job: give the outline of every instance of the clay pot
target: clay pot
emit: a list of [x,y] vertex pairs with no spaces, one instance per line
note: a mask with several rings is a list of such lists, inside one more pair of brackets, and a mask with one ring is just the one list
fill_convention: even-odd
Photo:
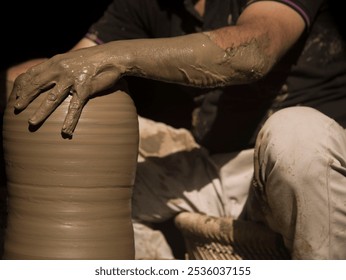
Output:
[[124,91],[118,90],[113,93],[90,99],[83,111],[76,129],[71,139],[63,138],[60,131],[69,103],[68,97],[40,127],[33,128],[28,126],[28,119],[41,102],[44,94],[36,99],[27,109],[19,113],[14,111],[13,106],[15,97],[11,96],[4,115],[3,140],[8,192],[8,217],[5,238],[4,259],[134,259],[134,243],[131,216],[131,198],[136,168],[138,145],[138,122],[136,110],[132,100]]

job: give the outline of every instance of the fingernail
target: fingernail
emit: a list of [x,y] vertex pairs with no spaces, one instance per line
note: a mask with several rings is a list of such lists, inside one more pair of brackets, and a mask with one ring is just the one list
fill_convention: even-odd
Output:
[[67,135],[71,137],[72,137],[72,133],[73,134],[71,130],[66,128],[67,127],[63,127],[62,130],[63,134]]
[[28,122],[33,125],[36,125],[37,123],[37,118],[35,117],[33,117],[29,119]]
[[21,104],[20,100],[18,97],[17,99],[14,103],[15,108],[16,107],[19,107]]

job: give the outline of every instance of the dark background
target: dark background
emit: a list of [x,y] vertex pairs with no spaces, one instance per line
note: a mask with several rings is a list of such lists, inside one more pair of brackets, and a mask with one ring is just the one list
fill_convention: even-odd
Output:
[[0,42],[1,46],[0,51],[1,55],[0,60],[0,70],[4,70],[11,65],[31,58],[40,57],[49,57],[55,54],[67,51],[83,37],[91,23],[95,21],[101,16],[111,0],[99,0],[95,1],[77,0],[68,0],[46,1],[39,0],[27,1],[9,1],[3,0],[0,5]]

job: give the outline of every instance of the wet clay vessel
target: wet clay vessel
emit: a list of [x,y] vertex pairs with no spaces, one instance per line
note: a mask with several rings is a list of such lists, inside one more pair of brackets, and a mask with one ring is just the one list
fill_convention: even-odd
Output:
[[6,168],[8,195],[8,211],[7,226],[5,234],[4,259],[134,259],[134,244],[131,217],[131,198],[136,168],[138,145],[138,122],[136,110],[131,98],[124,91],[118,90],[110,94],[93,98],[86,104],[72,138],[67,140],[60,133],[69,103],[68,97],[40,127],[29,127],[28,119],[43,100],[44,93],[29,105],[27,109],[19,113],[14,111],[13,106],[15,97],[11,96],[4,115],[3,132],[3,143]]

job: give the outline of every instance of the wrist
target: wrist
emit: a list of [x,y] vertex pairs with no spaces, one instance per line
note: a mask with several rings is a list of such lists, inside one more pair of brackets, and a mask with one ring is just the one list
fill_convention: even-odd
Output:
[[128,75],[135,76],[139,75],[140,72],[136,62],[136,54],[139,51],[135,49],[137,44],[132,44],[127,41],[117,41],[104,44],[107,49],[105,53],[106,55],[103,62],[101,63],[102,67],[108,67],[109,65],[117,71],[120,75],[120,76],[124,76]]

